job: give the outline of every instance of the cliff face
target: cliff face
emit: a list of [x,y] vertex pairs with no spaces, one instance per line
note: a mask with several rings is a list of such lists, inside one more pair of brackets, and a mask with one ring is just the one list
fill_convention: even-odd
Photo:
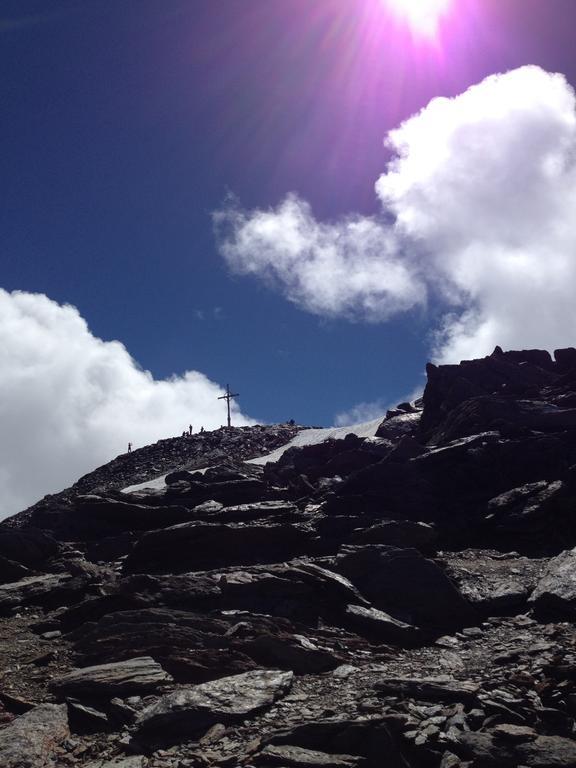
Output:
[[135,768],[202,766],[383,766],[399,767],[576,766],[575,717],[576,713],[576,523],[576,350],[513,352],[497,351],[490,357],[453,366],[430,367],[423,400],[391,410],[372,439],[353,436],[286,451],[278,461],[261,467],[244,461],[288,441],[299,429],[289,426],[244,428],[163,442],[122,457],[0,526],[0,651],[4,658],[0,765],[72,765]]

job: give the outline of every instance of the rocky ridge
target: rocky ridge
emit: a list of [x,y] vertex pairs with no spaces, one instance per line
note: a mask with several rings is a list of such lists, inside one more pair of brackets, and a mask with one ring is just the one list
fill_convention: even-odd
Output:
[[[422,399],[390,410],[374,438],[348,437],[288,451],[276,462],[261,467],[244,461],[286,443],[300,428],[287,425],[226,430],[162,442],[120,458],[0,526],[0,766],[85,766],[89,768],[191,768],[197,766],[456,768],[576,766],[576,350],[504,352],[498,348],[489,357],[452,366],[428,366],[428,382]],[[122,494],[121,489],[164,474],[166,484]]]

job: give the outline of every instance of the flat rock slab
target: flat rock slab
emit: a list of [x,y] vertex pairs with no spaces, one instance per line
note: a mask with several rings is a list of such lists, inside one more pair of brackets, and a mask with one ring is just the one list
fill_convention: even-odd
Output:
[[381,545],[345,546],[340,549],[336,561],[336,568],[351,581],[374,606],[410,624],[432,629],[453,628],[476,625],[478,615],[442,570],[435,562],[424,557],[416,549],[402,549]]
[[342,754],[338,755],[329,754],[296,746],[284,745],[269,745],[262,750],[253,761],[256,766],[281,766],[285,768],[355,768],[363,762],[363,757]]
[[145,709],[138,717],[137,726],[140,732],[149,733],[154,731],[162,736],[170,733],[207,728],[216,723],[229,723],[248,717],[273,703],[288,692],[292,684],[293,673],[279,670],[253,670],[245,673],[223,678],[189,688],[183,688],[161,697],[159,701]]
[[46,599],[55,598],[58,592],[63,592],[72,581],[71,576],[59,574],[47,574],[27,577],[15,582],[0,585],[0,614],[4,615],[9,614],[15,609],[22,605],[31,604],[40,604]]
[[149,656],[145,656],[118,662],[93,666],[75,670],[62,677],[55,679],[50,686],[53,691],[61,695],[77,695],[88,694],[117,696],[151,692],[168,683],[172,682],[172,677],[164,671],[162,667]]
[[426,701],[458,701],[475,700],[480,689],[480,685],[470,682],[464,682],[445,677],[412,678],[408,677],[397,677],[380,679],[374,685],[375,689],[387,694],[407,696]]
[[0,730],[0,767],[5,768],[55,768],[59,763],[55,753],[56,748],[70,735],[66,705],[42,704],[17,718],[6,727]]

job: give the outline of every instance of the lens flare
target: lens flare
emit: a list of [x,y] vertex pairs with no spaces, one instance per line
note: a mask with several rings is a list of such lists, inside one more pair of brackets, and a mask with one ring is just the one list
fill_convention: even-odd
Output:
[[422,36],[429,37],[434,37],[438,30],[439,23],[443,15],[449,10],[452,0],[385,0],[388,7],[399,17],[405,20],[414,32]]

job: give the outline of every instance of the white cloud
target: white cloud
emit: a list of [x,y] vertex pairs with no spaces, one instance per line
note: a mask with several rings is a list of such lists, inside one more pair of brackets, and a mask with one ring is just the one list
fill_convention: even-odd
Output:
[[446,362],[488,354],[497,343],[506,348],[565,346],[575,343],[576,334],[576,101],[574,91],[563,76],[532,66],[490,77],[453,99],[437,99],[389,134],[387,141],[395,156],[375,185],[382,207],[382,216],[324,224],[315,221],[306,203],[291,195],[274,211],[243,212],[235,207],[220,213],[218,223],[227,225],[220,239],[222,252],[233,269],[271,279],[292,301],[317,314],[349,316],[377,321],[424,303],[427,294],[433,294],[445,307],[444,319],[432,336],[436,358]]
[[422,397],[423,391],[423,386],[417,385],[410,392],[393,401],[388,400],[381,398],[374,401],[361,402],[344,411],[337,413],[334,420],[334,425],[338,427],[354,425],[374,420],[380,417],[384,418],[388,410],[395,408],[398,404],[408,402],[410,403]]
[[400,260],[397,239],[389,227],[375,219],[358,216],[334,223],[320,223],[313,216],[308,204],[295,195],[289,195],[276,209],[246,213],[233,204],[214,215],[221,250],[231,268],[238,273],[258,275],[284,292],[289,300],[312,313],[325,316],[344,316],[375,321],[382,320],[397,312],[425,303],[427,290],[413,275],[410,265]]
[[370,402],[361,402],[344,411],[337,413],[334,420],[334,426],[339,427],[354,425],[374,420],[380,417],[383,419],[387,410],[392,406],[383,400],[378,400]]
[[[224,390],[197,371],[159,381],[148,372],[140,369],[122,344],[116,341],[106,342],[92,335],[77,309],[71,306],[61,306],[44,295],[19,292],[10,293],[0,290],[0,518],[26,507],[47,493],[56,492],[77,480],[80,476],[125,451],[129,440],[137,447],[180,434],[191,422],[195,430],[203,425],[207,429],[219,427],[225,417],[224,404],[217,400]],[[250,423],[235,407],[234,423],[239,425]]]

